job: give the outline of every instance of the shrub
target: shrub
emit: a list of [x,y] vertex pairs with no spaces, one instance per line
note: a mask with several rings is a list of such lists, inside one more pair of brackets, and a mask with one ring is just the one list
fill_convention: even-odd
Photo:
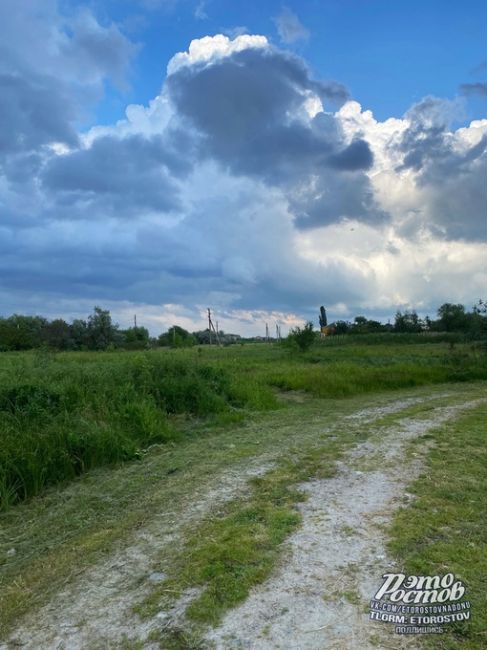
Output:
[[308,321],[302,329],[298,326],[290,330],[287,341],[293,346],[297,346],[298,349],[303,352],[307,351],[315,341],[315,334],[313,330],[313,322]]

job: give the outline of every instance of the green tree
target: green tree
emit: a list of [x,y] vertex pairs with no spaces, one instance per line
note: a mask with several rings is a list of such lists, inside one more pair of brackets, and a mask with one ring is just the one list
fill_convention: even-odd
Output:
[[335,322],[335,334],[340,335],[347,334],[349,331],[350,333],[351,325],[349,322],[343,320],[339,320]]
[[439,318],[438,325],[440,330],[449,332],[454,331],[468,330],[468,315],[466,314],[464,305],[460,304],[445,303],[440,306],[437,313]]
[[135,326],[121,332],[122,336],[123,336],[122,345],[127,348],[132,349],[143,349],[148,347],[150,339],[149,332],[145,327]]
[[43,329],[43,339],[48,347],[59,350],[66,350],[74,348],[74,343],[72,335],[72,328],[67,322],[62,319],[54,319],[53,321],[46,323]]
[[211,338],[212,341],[215,342],[215,334],[211,335],[210,331],[207,327],[207,329],[194,332],[193,331],[193,335],[197,344],[209,344]]
[[414,311],[406,311],[403,313],[400,311],[397,312],[395,316],[394,331],[402,333],[415,333],[423,331],[423,323],[419,318],[416,312]]
[[473,306],[473,312],[468,314],[469,320],[469,328],[471,332],[478,334],[483,334],[487,333],[487,302],[480,300]]
[[111,345],[115,343],[118,327],[112,323],[110,312],[95,305],[93,314],[88,317],[87,332],[88,348],[96,350],[105,350]]
[[379,321],[369,320],[363,316],[356,316],[352,328],[352,332],[360,334],[367,333],[373,333],[385,330],[384,327]]
[[5,319],[0,319],[0,349],[9,350],[23,350],[30,349],[41,346],[43,341],[42,334],[43,329],[48,322],[45,318],[38,316],[26,316],[15,314]]
[[80,350],[88,347],[88,326],[86,321],[82,319],[75,319],[71,325],[71,333],[74,349]]
[[158,341],[160,346],[183,347],[190,347],[196,344],[196,338],[189,332],[180,326],[174,325],[167,332],[160,335]]
[[320,308],[320,313],[319,320],[320,328],[326,327],[327,325],[327,319],[326,310],[323,305]]

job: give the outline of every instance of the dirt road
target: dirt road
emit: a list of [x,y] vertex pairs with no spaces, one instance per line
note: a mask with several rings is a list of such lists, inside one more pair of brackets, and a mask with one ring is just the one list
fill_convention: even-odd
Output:
[[[228,613],[220,627],[208,634],[207,639],[220,648],[241,648],[247,650],[307,650],[340,649],[415,648],[417,641],[413,638],[402,639],[393,633],[394,625],[371,623],[365,607],[380,586],[382,574],[400,570],[386,554],[384,529],[395,509],[410,498],[405,490],[408,483],[420,473],[421,459],[416,457],[405,463],[405,446],[411,439],[452,418],[460,411],[480,404],[477,400],[454,406],[436,408],[428,419],[403,418],[398,421],[397,425],[377,432],[373,438],[355,448],[340,462],[337,477],[328,480],[312,481],[301,486],[310,496],[300,507],[303,518],[302,527],[291,537],[288,558],[274,578],[257,589],[243,605]],[[358,420],[373,417],[373,413],[357,416]]]
[[[383,405],[358,409],[336,418],[333,427],[370,432],[367,440],[348,450],[333,478],[310,481],[301,485],[309,498],[299,506],[303,522],[283,549],[282,562],[269,581],[253,590],[246,602],[227,613],[219,627],[207,631],[202,647],[222,649],[269,650],[316,650],[337,648],[417,648],[417,638],[399,638],[387,624],[374,624],[369,621],[366,606],[379,586],[382,574],[395,568],[385,549],[385,529],[396,508],[410,499],[405,487],[421,472],[421,457],[406,456],[407,445],[414,438],[482,401],[468,398],[468,391],[436,390],[418,391],[387,399]],[[203,492],[187,495],[184,504],[175,504],[173,513],[165,512],[140,529],[126,544],[72,580],[37,610],[29,613],[0,648],[22,647],[27,650],[121,648],[159,648],[158,644],[150,640],[150,631],[184,625],[184,610],[194,594],[190,591],[168,611],[160,611],[153,619],[142,621],[133,613],[133,608],[154,584],[164,580],[164,573],[154,570],[156,559],[167,545],[181,542],[188,523],[195,522],[223,503],[244,494],[249,477],[267,472],[279,457],[279,450],[256,455],[251,462],[237,463],[212,479]]]

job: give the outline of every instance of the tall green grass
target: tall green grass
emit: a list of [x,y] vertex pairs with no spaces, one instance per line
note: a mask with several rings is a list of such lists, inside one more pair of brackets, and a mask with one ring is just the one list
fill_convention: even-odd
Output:
[[128,354],[117,353],[101,355],[59,355],[48,358],[42,355],[8,355],[0,378],[0,509],[37,494],[47,485],[70,479],[92,467],[136,458],[145,447],[178,439],[178,431],[170,421],[170,416],[178,414],[200,417],[229,412],[242,407],[265,408],[274,405],[275,399],[270,389],[255,391],[251,383],[246,383],[223,368],[202,362],[197,358],[178,358],[174,355]]
[[443,382],[487,379],[487,353],[481,343],[473,345],[442,343],[419,344],[329,345],[327,341],[316,345],[307,354],[291,353],[281,346],[260,344],[241,347],[166,351],[95,353],[4,353],[0,355],[0,510],[39,493],[47,486],[72,478],[93,467],[137,458],[144,449],[154,444],[176,441],[181,434],[177,422],[180,416],[202,418],[216,416],[222,422],[233,422],[249,410],[261,410],[276,407],[275,389],[306,391],[318,397],[346,397],[361,393],[403,388]]
[[487,378],[487,363],[475,361],[460,362],[430,363],[398,362],[389,364],[365,365],[348,361],[317,365],[310,367],[295,366],[292,370],[281,370],[269,374],[268,379],[269,383],[283,390],[302,390],[319,397],[345,397],[363,393],[391,390],[454,381],[472,381]]

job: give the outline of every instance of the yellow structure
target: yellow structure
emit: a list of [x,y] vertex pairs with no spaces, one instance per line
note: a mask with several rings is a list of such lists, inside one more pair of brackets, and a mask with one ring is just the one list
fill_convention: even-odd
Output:
[[322,327],[321,328],[321,338],[325,338],[336,331],[336,327],[332,324]]

